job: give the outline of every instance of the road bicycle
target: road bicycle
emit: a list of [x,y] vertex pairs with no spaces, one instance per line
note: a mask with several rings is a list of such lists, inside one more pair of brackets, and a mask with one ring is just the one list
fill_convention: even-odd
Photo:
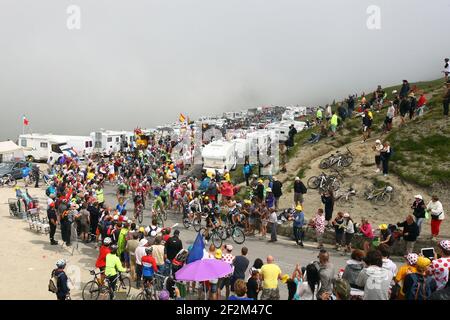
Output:
[[312,189],[319,189],[320,192],[324,192],[330,190],[331,188],[334,192],[335,191],[339,190],[340,186],[340,182],[338,178],[336,176],[332,175],[328,175],[323,172],[318,176],[314,176],[309,178],[307,182],[308,187]]
[[[90,270],[90,274],[94,276],[94,279],[85,284],[82,291],[82,300],[97,300],[100,298],[109,300],[110,298],[111,289],[109,285],[109,280],[106,278],[102,281],[101,277],[98,276],[102,274],[102,272],[97,272],[94,270]],[[129,278],[122,276],[122,273],[118,272],[116,279],[117,283],[116,284],[115,294],[116,293],[124,292],[127,298],[131,289],[131,282]]]
[[387,186],[378,189],[373,187],[369,189],[367,189],[364,193],[365,198],[366,196],[366,200],[372,201],[374,204],[383,206],[390,202],[393,189],[391,186]]
[[328,157],[324,159],[320,162],[319,167],[322,169],[327,169],[333,167],[339,170],[349,166],[352,164],[353,160],[352,154],[348,147],[346,148],[348,153],[342,154],[338,151],[340,150],[336,151],[336,155],[332,154]]

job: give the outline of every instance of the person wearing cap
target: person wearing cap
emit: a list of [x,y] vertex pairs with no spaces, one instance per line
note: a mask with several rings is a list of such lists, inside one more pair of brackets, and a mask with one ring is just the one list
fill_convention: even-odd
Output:
[[438,247],[438,252],[436,253],[429,270],[431,275],[433,276],[437,283],[437,289],[439,290],[444,288],[449,281],[450,277],[449,278],[450,256],[450,240],[441,240]]
[[426,206],[421,195],[419,194],[414,197],[415,199],[412,205],[411,204],[411,209],[413,209],[413,215],[415,218],[416,223],[419,229],[419,235],[420,235],[422,224],[425,219],[426,215]]
[[403,290],[405,294],[405,300],[428,300],[433,292],[437,290],[437,284],[434,278],[427,274],[427,270],[431,262],[428,258],[421,256],[417,258],[416,267],[416,272],[407,274],[404,280]]
[[273,192],[272,193],[272,188],[266,188],[266,194],[265,199],[267,207],[268,208],[270,209],[275,208],[275,203],[276,201]]
[[125,265],[128,269],[130,265],[129,262],[129,256],[127,251],[126,250],[126,240],[129,230],[129,224],[127,220],[126,220],[122,223],[122,227],[119,233],[117,245],[118,245],[118,251],[117,253],[122,262],[124,262]]
[[381,142],[381,140],[377,139],[374,146],[372,148],[375,152],[375,160],[376,168],[375,172],[378,173],[381,171],[381,152],[383,149],[383,145]]
[[177,228],[173,233],[173,236],[168,239],[165,244],[165,259],[170,261],[171,264],[173,260],[179,252],[183,249],[183,245],[181,239],[179,238],[180,232]]
[[307,192],[307,188],[306,187],[299,177],[296,177],[295,179],[293,188],[294,192],[294,205],[299,205],[297,204],[303,205],[304,199],[304,194],[308,193]]
[[449,115],[450,94],[450,80],[447,80],[446,85],[444,88],[443,97],[443,114],[446,119],[448,119]]
[[405,296],[405,292],[403,289],[404,280],[407,275],[413,273],[417,272],[416,264],[419,257],[416,253],[410,253],[404,256],[404,258],[406,263],[399,268],[394,278],[395,283],[400,287],[398,294],[395,298],[399,300],[404,300]]
[[345,232],[344,217],[344,213],[342,212],[338,212],[337,216],[335,218],[331,223],[335,230],[335,250],[339,252],[342,245],[342,244]]
[[51,202],[47,210],[47,218],[49,222],[49,226],[50,230],[49,232],[50,244],[53,245],[57,245],[58,243],[59,242],[55,241],[54,236],[56,232],[58,220],[55,208],[55,202]]
[[300,204],[298,205],[297,205],[294,212],[290,218],[289,216],[289,220],[293,221],[293,233],[296,244],[302,247],[304,247],[303,241],[304,237],[304,232],[303,227],[305,223],[305,219],[303,209],[303,208]]
[[159,271],[158,270],[156,260],[153,255],[153,251],[152,247],[146,247],[145,250],[145,254],[142,258],[141,260],[142,266],[142,274],[144,286],[146,288],[148,288],[149,283],[151,283],[153,279],[154,274]]
[[380,235],[379,244],[388,244],[386,245],[391,246],[393,245],[395,240],[390,229],[389,229],[387,224],[380,224],[378,228],[380,231]]
[[419,228],[415,221],[414,220],[414,216],[412,215],[408,215],[405,220],[404,222],[399,222],[398,221],[397,226],[403,228],[402,234],[403,238],[406,243],[406,254],[411,253],[413,252],[415,243],[419,234]]
[[265,186],[264,188],[263,180],[261,179],[259,179],[255,188],[254,193],[255,196],[258,203],[262,203],[264,200]]
[[343,216],[344,221],[343,224],[344,230],[345,248],[342,254],[342,255],[346,255],[347,253],[351,253],[352,249],[351,243],[354,235],[355,231],[354,223],[349,213],[345,212]]
[[431,201],[427,204],[427,209],[430,213],[431,217],[431,240],[437,240],[435,239],[439,236],[440,230],[440,226],[445,217],[444,209],[442,204],[437,196],[432,196],[432,197]]

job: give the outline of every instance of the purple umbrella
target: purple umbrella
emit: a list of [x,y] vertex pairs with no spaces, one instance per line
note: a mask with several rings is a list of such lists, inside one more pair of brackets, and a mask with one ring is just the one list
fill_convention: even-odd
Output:
[[176,280],[183,281],[206,281],[216,279],[227,276],[232,273],[231,265],[227,263],[220,260],[212,259],[205,259],[199,260],[186,265],[176,272]]

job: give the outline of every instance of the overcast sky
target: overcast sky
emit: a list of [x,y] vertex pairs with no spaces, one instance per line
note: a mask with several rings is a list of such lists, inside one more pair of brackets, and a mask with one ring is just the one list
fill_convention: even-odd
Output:
[[[442,75],[443,58],[450,55],[450,0],[440,0],[207,0],[0,0],[0,140],[17,137],[22,131],[21,118],[23,113],[29,118],[32,132],[87,135],[98,128],[118,129],[132,129],[137,126],[152,127],[176,120],[180,112],[195,118],[203,114],[220,113],[252,106],[293,104],[308,105],[323,104],[351,93],[374,89],[378,83],[386,86],[396,84],[405,78],[411,81],[436,79]],[[366,25],[368,5],[378,5],[381,9],[381,30],[369,30]],[[67,7],[73,3],[81,8],[81,30],[67,29]]]

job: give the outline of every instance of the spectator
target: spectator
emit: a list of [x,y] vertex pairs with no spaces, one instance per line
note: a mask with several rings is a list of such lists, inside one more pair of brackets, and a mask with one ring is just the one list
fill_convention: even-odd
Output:
[[380,158],[382,163],[383,175],[386,176],[388,175],[389,167],[389,162],[391,155],[391,148],[389,142],[385,142],[383,145],[383,148],[380,153]]
[[433,260],[432,264],[430,267],[430,272],[432,276],[433,276],[437,283],[437,289],[439,290],[444,288],[448,284],[449,278],[450,254],[450,240],[442,240],[439,244],[438,252]]
[[389,300],[389,290],[391,281],[394,275],[389,271],[383,268],[382,267],[382,256],[379,250],[371,250],[366,254],[365,262],[367,267],[363,269],[356,280],[356,284],[360,287],[364,287],[364,300]]
[[444,61],[444,71],[443,69],[444,76],[444,80],[447,81],[449,80],[450,69],[449,58],[445,58]]
[[375,144],[372,148],[375,152],[375,160],[376,168],[377,168],[375,172],[378,173],[381,171],[381,152],[383,149],[383,145],[381,142],[381,140],[376,140]]
[[388,246],[392,246],[395,240],[387,224],[381,224],[380,226],[379,224],[380,236],[380,244],[387,244]]
[[342,244],[343,239],[345,231],[344,218],[344,213],[342,212],[338,212],[337,216],[335,218],[332,222],[333,227],[334,225],[335,231],[335,248],[338,252],[339,251]]
[[263,289],[261,297],[261,300],[279,300],[280,298],[279,290],[278,285],[278,280],[281,280],[281,270],[278,265],[274,264],[274,258],[271,256],[267,256],[267,263],[262,266],[260,271],[261,277],[262,282],[263,280]]
[[345,213],[343,216],[344,220],[345,236],[345,251],[344,249],[343,255],[344,255],[348,252],[350,253],[352,249],[351,247],[351,243],[355,232],[354,222],[351,218],[349,213]]
[[400,111],[401,121],[402,126],[405,122],[405,117],[408,112],[409,112],[410,108],[410,103],[407,97],[402,97],[400,103],[399,107]]
[[275,209],[278,210],[279,206],[279,201],[283,193],[282,192],[282,188],[283,184],[276,178],[278,177],[273,177],[272,191],[275,198]]
[[409,118],[411,121],[415,114],[417,106],[417,98],[416,100],[415,95],[412,91],[409,95],[409,104],[410,108],[409,113]]
[[247,284],[247,295],[248,297],[253,299],[254,300],[258,300],[258,295],[260,291],[261,287],[260,282],[260,276],[259,269],[252,267],[250,270],[251,277],[248,279]]
[[312,225],[314,228],[316,232],[316,236],[318,244],[318,249],[322,249],[323,247],[323,235],[325,231],[325,221],[323,209],[319,208],[313,220],[312,221]]
[[374,238],[374,235],[372,227],[367,218],[362,218],[361,220],[361,224],[359,228],[359,233],[360,231],[364,238],[364,243],[363,245],[364,251],[368,251],[371,244]]
[[293,234],[297,245],[299,245],[302,247],[304,247],[303,241],[304,237],[304,232],[303,228],[305,221],[304,217],[303,208],[301,205],[297,205],[294,213],[290,219],[291,220],[293,220]]
[[70,290],[68,286],[68,278],[64,270],[66,266],[66,261],[62,259],[57,261],[56,265],[56,269],[53,270],[51,274],[51,278],[56,279],[56,283],[54,280],[54,283],[56,287],[56,294],[57,300],[66,300],[66,299],[70,293]]
[[414,249],[414,246],[418,236],[419,232],[419,228],[414,220],[414,218],[412,215],[408,215],[405,221],[397,224],[398,227],[402,227],[403,228],[402,235],[406,243],[406,253],[412,253]]
[[450,80],[447,80],[447,85],[444,90],[444,95],[442,101],[442,103],[444,107],[444,118],[445,116],[448,120],[448,107],[450,103]]
[[329,253],[325,250],[321,248],[319,255],[318,254],[319,261],[317,265],[318,270],[320,278],[320,288],[317,294],[317,299],[321,299],[322,294],[326,292],[331,294],[333,290],[332,287],[332,281],[335,274],[335,270],[333,265],[329,261]]
[[229,300],[254,300],[254,299],[247,296],[247,287],[245,281],[241,279],[239,279],[235,282],[234,287],[234,289],[235,295],[230,296],[228,299]]
[[397,273],[397,266],[390,258],[390,248],[388,245],[384,244],[380,244],[377,249],[379,250],[382,256],[382,263],[383,261],[382,267],[387,270],[389,271],[394,275],[398,274]]
[[407,274],[404,280],[404,284],[403,288],[405,293],[406,300],[428,300],[433,292],[437,290],[437,285],[435,279],[427,274],[427,269],[431,262],[428,258],[421,256],[417,259],[416,267],[417,271],[414,273]]
[[333,138],[336,134],[338,123],[338,117],[336,113],[337,112],[333,112],[333,114],[331,118],[330,123],[331,136],[333,136]]
[[241,255],[235,257],[232,264],[234,268],[234,270],[233,274],[231,278],[231,282],[230,284],[232,289],[233,289],[237,280],[240,279],[244,280],[246,271],[249,265],[249,261],[247,257],[246,256],[248,252],[248,248],[246,247],[242,247],[241,250]]
[[400,89],[400,94],[399,92],[400,98],[408,97],[406,96],[409,94],[410,88],[409,84],[407,80],[403,80],[403,83]]
[[[219,297],[221,293],[221,289],[222,291],[225,286],[226,294],[225,299],[226,297],[227,300],[230,294],[231,286],[231,275],[228,276],[220,279],[219,278],[218,293]],[[235,258],[232,254],[233,246],[230,244],[226,244],[228,245],[224,245],[222,251],[223,251],[223,255],[222,260],[223,261],[229,264],[233,267],[233,262]]]
[[421,195],[417,195],[415,196],[415,200],[410,208],[413,209],[413,214],[415,218],[416,223],[419,229],[419,235],[420,235],[422,224],[425,219],[425,214],[426,206]]
[[442,204],[437,196],[433,196],[431,201],[427,204],[427,209],[430,213],[431,217],[431,240],[436,240],[438,235],[439,235],[440,230],[440,226],[442,222],[444,219],[444,210]]
[[271,242],[276,242],[277,240],[277,232],[278,220],[276,211],[272,208],[273,209],[270,209],[269,221],[271,225],[271,239],[268,241]]
[[394,279],[395,283],[399,285],[400,289],[398,294],[397,299],[402,300],[405,298],[405,292],[403,289],[404,280],[407,274],[414,273],[418,270],[416,270],[416,265],[418,257],[418,255],[414,253],[409,254],[405,256],[406,263],[400,267]]
[[300,300],[316,300],[319,291],[321,287],[320,276],[317,267],[314,263],[306,265],[306,272],[303,276],[303,282],[299,286],[298,291],[298,295]]
[[247,188],[249,185],[249,178],[251,177],[252,173],[252,167],[249,163],[247,159],[246,161],[243,168],[243,172],[245,179]]
[[352,251],[351,258],[350,260],[347,260],[343,275],[342,276],[343,279],[347,280],[352,288],[356,288],[361,290],[365,289],[356,285],[356,281],[358,277],[360,272],[364,269],[364,264],[363,260],[365,257],[365,252],[361,250],[357,249],[356,249]]
[[295,178],[294,187],[294,204],[296,205],[300,204],[303,205],[304,199],[304,194],[308,193],[307,192],[307,189],[303,182],[301,181],[299,177],[297,177]]
[[335,198],[334,200],[333,190],[329,190],[327,191],[321,195],[321,200],[324,205],[325,213],[325,219],[327,227],[332,227],[330,223],[330,221],[332,218],[334,207]]
[[449,281],[444,288],[436,290],[434,293],[432,293],[429,299],[430,300],[436,300],[449,301],[450,299],[450,281]]

